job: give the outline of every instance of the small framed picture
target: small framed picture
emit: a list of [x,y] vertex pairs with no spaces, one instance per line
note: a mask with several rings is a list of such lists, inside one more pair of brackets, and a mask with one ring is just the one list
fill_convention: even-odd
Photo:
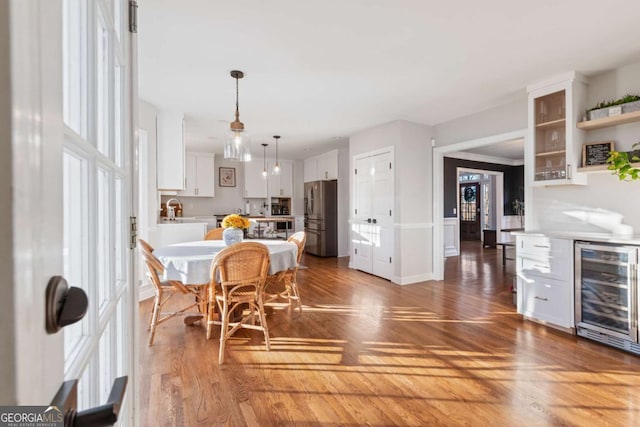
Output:
[[587,143],[583,145],[582,162],[582,166],[585,167],[601,165],[605,165],[610,152],[614,149],[614,141],[606,141],[602,142]]
[[235,168],[225,167],[219,167],[219,187],[236,187],[236,181]]

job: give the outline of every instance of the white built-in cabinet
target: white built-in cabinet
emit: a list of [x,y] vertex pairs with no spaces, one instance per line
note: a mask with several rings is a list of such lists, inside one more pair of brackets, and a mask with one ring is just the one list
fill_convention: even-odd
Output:
[[157,188],[160,190],[183,190],[185,183],[185,156],[184,123],[183,114],[179,112],[162,111],[157,114],[157,145],[156,149],[157,155]]
[[245,188],[244,195],[245,198],[265,198],[268,196],[267,187],[267,180],[263,177],[262,173],[264,166],[264,161],[255,159],[252,161],[243,163],[244,167]]
[[353,171],[352,180],[354,201],[351,226],[352,234],[352,267],[390,280],[393,274],[394,226],[394,184],[393,153],[386,151],[373,154],[357,156],[353,159]]
[[519,313],[533,320],[539,321],[566,329],[574,328],[574,280],[573,241],[569,239],[550,238],[542,235],[516,235],[517,309]]
[[577,171],[581,164],[582,149],[584,140],[584,131],[575,126],[586,108],[586,84],[583,76],[572,72],[528,87],[528,129],[529,135],[526,154],[528,168],[533,186],[568,185],[586,185],[588,176]]
[[214,197],[215,185],[215,155],[212,153],[203,153],[187,152],[185,156],[185,189],[179,192],[177,195],[191,197]]
[[293,197],[293,162],[289,160],[279,160],[280,168],[280,175],[273,175],[271,172],[275,164],[275,160],[268,160],[268,167],[269,174],[268,181],[268,192],[270,197]]
[[338,150],[333,150],[323,154],[309,158],[304,161],[304,182],[310,182],[322,180],[333,180],[338,179]]

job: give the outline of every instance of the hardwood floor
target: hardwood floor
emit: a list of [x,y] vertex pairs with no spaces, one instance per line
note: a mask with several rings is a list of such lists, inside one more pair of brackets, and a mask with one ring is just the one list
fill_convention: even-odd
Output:
[[326,259],[305,255],[302,262],[310,268],[298,272],[304,314],[275,306],[268,318],[272,350],[266,352],[261,331],[239,331],[227,344],[226,365],[218,366],[219,331],[207,342],[203,325],[185,326],[179,318],[159,325],[153,347],[146,347],[149,300],[140,305],[140,334],[139,339],[141,424],[145,426],[286,425],[332,426],[392,426],[466,426],[636,426],[640,424],[640,357],[523,320],[515,311],[510,288],[515,268],[512,260],[502,267],[500,249],[482,249],[478,243],[463,241],[463,255],[446,259],[446,280],[402,286],[348,268],[346,259]]

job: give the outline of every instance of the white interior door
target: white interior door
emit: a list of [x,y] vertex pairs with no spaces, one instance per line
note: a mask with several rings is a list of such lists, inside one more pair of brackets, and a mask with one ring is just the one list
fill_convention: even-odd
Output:
[[[133,380],[136,308],[132,285],[131,251],[128,246],[129,199],[131,195],[130,160],[131,89],[128,33],[125,29],[126,0],[34,0],[3,3],[0,12],[9,10],[11,38],[11,161],[14,173],[11,177],[14,239],[13,243],[14,298],[11,307],[13,315],[14,354],[2,357],[3,366],[10,366],[13,375],[6,386],[17,404],[48,405],[64,379],[78,379],[78,409],[86,409],[106,403],[114,377],[128,375]],[[46,334],[44,327],[44,294],[49,277],[62,274],[71,286],[82,288],[88,294],[89,308],[83,320],[52,335]],[[134,380],[130,382],[120,416],[123,425],[133,425]]]
[[353,267],[376,275],[384,278],[391,279],[393,272],[394,230],[393,210],[394,202],[394,184],[393,153],[384,151],[354,159],[354,215],[352,221],[352,227]]
[[372,218],[371,202],[372,186],[370,158],[366,157],[364,158],[356,158],[354,164],[354,173],[353,177],[354,183],[354,201],[352,227],[352,255],[353,257],[352,266],[357,269],[367,272],[372,272],[372,267],[373,245],[371,233],[372,229],[371,216]]
[[393,218],[394,194],[394,175],[392,154],[387,152],[379,155],[373,156],[371,160],[373,167],[372,181],[373,179],[372,216],[373,227],[372,230],[373,256],[372,263],[372,273],[378,276],[391,279],[393,272],[392,265],[392,261],[394,246],[394,222]]
[[[0,97],[1,135],[12,143],[2,142],[2,170],[3,194],[7,196],[11,221],[2,221],[2,262],[4,278],[12,283],[0,300],[2,316],[0,363],[2,382],[0,394],[4,405],[48,405],[64,378],[64,346],[62,333],[48,335],[45,331],[45,291],[49,278],[63,273],[62,212],[62,156],[63,134],[61,101],[62,71],[61,4],[59,0],[0,2],[0,19],[4,28],[9,28],[10,36],[2,41],[4,51],[0,55],[0,92],[12,95]],[[3,125],[10,123],[10,131]]]

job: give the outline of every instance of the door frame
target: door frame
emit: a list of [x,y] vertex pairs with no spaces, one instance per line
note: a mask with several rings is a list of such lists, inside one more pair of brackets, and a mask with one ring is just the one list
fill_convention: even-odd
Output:
[[[432,202],[434,227],[432,253],[433,251],[433,280],[444,280],[444,215],[443,211],[444,207],[443,199],[444,193],[444,160],[445,154],[490,145],[501,142],[519,139],[524,139],[525,143],[525,152],[527,143],[527,128],[509,132],[465,141],[438,147],[434,147],[433,152],[432,164],[433,170],[432,178],[433,184],[433,195]],[[525,196],[528,211],[533,211],[531,192],[531,187],[526,170],[527,166],[525,163]],[[531,214],[525,217],[525,228],[530,228]]]
[[[495,213],[496,217],[496,236],[500,235],[504,212],[504,203],[498,203],[499,200],[503,201],[504,197],[504,172],[469,168],[458,167],[456,175],[459,184],[459,177],[461,172],[466,172],[486,174],[496,176],[496,190],[493,197],[496,201],[496,209]],[[456,245],[457,255],[460,255],[460,216],[459,214],[455,216],[456,232]],[[456,188],[457,193],[456,197],[458,201],[460,197],[459,190],[459,185]],[[480,239],[484,242],[483,235]]]

